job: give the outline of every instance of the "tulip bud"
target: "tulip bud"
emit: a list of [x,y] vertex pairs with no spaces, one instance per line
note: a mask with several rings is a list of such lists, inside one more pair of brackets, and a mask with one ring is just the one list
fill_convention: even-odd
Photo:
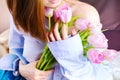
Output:
[[68,6],[70,5],[64,4],[63,5],[59,7],[59,8],[54,11],[54,14],[56,19],[60,19],[63,23],[66,23],[70,21],[72,17],[72,11],[70,7]]
[[53,15],[53,9],[48,7],[45,7],[45,16],[48,17],[52,17]]

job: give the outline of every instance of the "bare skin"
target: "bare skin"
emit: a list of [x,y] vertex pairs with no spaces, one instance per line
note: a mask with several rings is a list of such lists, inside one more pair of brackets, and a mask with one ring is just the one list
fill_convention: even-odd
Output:
[[41,71],[37,69],[36,68],[37,61],[33,62],[29,63],[31,64],[23,65],[21,61],[20,62],[19,67],[20,69],[19,70],[22,76],[28,80],[47,80],[49,76],[53,71],[53,69],[52,69],[48,71]]

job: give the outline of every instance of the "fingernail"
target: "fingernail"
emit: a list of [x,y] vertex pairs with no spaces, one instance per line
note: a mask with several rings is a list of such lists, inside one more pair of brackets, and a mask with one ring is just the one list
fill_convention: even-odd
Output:
[[73,28],[72,33],[73,36],[77,34],[77,33],[75,29],[74,30]]

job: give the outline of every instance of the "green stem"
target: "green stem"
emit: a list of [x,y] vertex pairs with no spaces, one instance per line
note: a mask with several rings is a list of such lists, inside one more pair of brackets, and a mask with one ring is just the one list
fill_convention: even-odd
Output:
[[56,59],[52,56],[52,57],[46,65],[43,70],[45,71],[50,69],[57,63]]
[[52,57],[53,57],[49,49],[48,48],[45,56],[44,54],[44,58],[43,61],[40,66],[40,70],[43,70],[44,68]]
[[68,23],[66,23],[66,29],[68,35]]
[[[44,48],[42,56],[41,55],[39,62],[38,60],[37,69],[41,68],[39,69],[41,70],[43,68],[46,63],[46,60],[44,58],[46,55],[47,53],[48,55],[49,51],[47,44]],[[48,19],[48,29],[50,32],[51,26],[51,16],[49,16]]]
[[50,58],[51,54],[49,50],[49,48],[45,56],[44,55],[44,59],[40,66],[40,70],[43,70],[44,66],[46,65]]
[[46,45],[44,48],[42,56],[41,55],[39,62],[38,60],[37,68],[38,70],[40,66],[43,61],[44,57],[46,54],[48,50],[48,46]]
[[51,27],[51,16],[49,16],[48,19],[48,28],[50,31]]
[[44,67],[47,62],[45,61],[43,62],[41,63],[43,64],[41,64],[39,69],[42,70],[43,70]]
[[51,55],[53,54],[51,54],[49,61],[48,61],[43,70],[45,71],[48,67],[50,62],[53,61],[51,60],[55,58]]

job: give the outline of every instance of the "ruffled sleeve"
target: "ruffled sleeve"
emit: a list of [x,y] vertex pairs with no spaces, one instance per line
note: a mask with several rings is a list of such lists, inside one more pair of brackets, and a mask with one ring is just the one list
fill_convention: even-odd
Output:
[[111,70],[108,65],[98,64],[94,64],[90,62],[87,58],[83,56],[83,49],[80,37],[78,36],[80,35],[75,35],[77,36],[74,36],[64,40],[53,42],[49,42],[48,45],[49,48],[52,53],[60,65],[60,69],[62,73],[63,76],[69,80],[81,80],[79,79],[84,80],[113,80]]

